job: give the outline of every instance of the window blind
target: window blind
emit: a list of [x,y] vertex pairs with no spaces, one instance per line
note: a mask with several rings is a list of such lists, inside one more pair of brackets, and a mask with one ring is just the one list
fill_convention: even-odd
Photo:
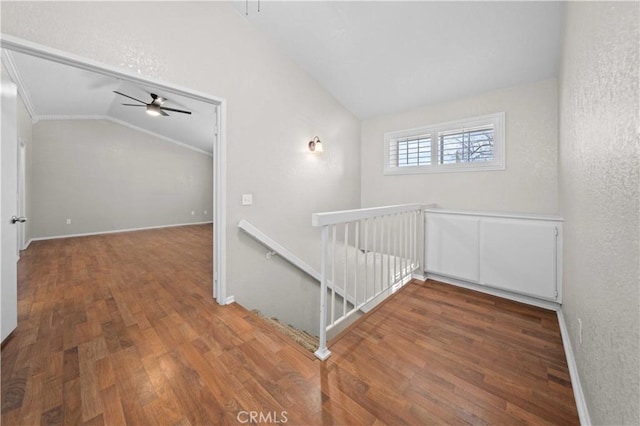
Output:
[[505,116],[504,112],[474,117],[443,123],[384,133],[384,175],[404,174],[481,171],[505,169],[505,133],[504,128]]
[[392,140],[389,146],[388,158],[390,167],[396,167],[419,166],[431,164],[431,135],[418,135],[407,138],[400,138]]
[[473,128],[459,129],[441,132],[438,133],[438,164],[445,164],[466,163],[492,161],[494,157],[494,126],[492,124]]

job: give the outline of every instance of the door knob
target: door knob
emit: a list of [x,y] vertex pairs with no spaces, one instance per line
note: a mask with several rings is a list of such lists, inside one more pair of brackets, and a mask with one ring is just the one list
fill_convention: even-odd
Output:
[[14,224],[18,222],[23,223],[27,221],[27,219],[26,217],[22,217],[12,216],[11,219],[11,223]]

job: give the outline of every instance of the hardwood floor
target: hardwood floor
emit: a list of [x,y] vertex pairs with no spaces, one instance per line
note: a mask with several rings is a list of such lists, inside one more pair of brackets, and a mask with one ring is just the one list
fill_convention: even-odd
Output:
[[211,299],[212,226],[206,225],[36,242],[24,253],[19,264],[19,327],[2,348],[2,425],[69,424],[106,425],[189,425],[263,423],[314,424],[579,424],[555,313],[433,282],[413,282],[331,346],[332,355],[326,363],[313,359],[239,305],[219,306]]

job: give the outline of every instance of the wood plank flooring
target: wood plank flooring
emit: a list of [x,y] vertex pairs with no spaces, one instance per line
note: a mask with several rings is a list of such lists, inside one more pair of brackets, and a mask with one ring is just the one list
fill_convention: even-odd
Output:
[[211,299],[212,231],[210,224],[128,233],[35,242],[23,254],[19,264],[19,326],[2,348],[2,425],[73,424],[100,425],[190,425],[268,423],[311,425],[320,424],[579,424],[555,313],[430,281],[410,283],[383,306],[330,346],[333,355],[324,363],[313,359],[239,305],[219,306]]

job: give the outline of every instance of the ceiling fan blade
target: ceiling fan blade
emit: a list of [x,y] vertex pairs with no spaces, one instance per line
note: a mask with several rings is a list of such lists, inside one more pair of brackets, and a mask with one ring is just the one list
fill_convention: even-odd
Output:
[[120,95],[134,100],[138,102],[142,103],[146,105],[147,103],[143,101],[133,97],[117,91],[115,91],[113,92]]
[[123,104],[125,103],[121,104],[122,105],[129,106],[142,107],[146,107],[146,105],[132,104]]
[[167,107],[160,107],[161,110],[166,110],[181,113],[188,114],[192,114],[190,111],[175,109]]
[[169,113],[168,115],[165,111],[164,112],[162,108],[160,111],[160,112],[162,116],[169,116]]

